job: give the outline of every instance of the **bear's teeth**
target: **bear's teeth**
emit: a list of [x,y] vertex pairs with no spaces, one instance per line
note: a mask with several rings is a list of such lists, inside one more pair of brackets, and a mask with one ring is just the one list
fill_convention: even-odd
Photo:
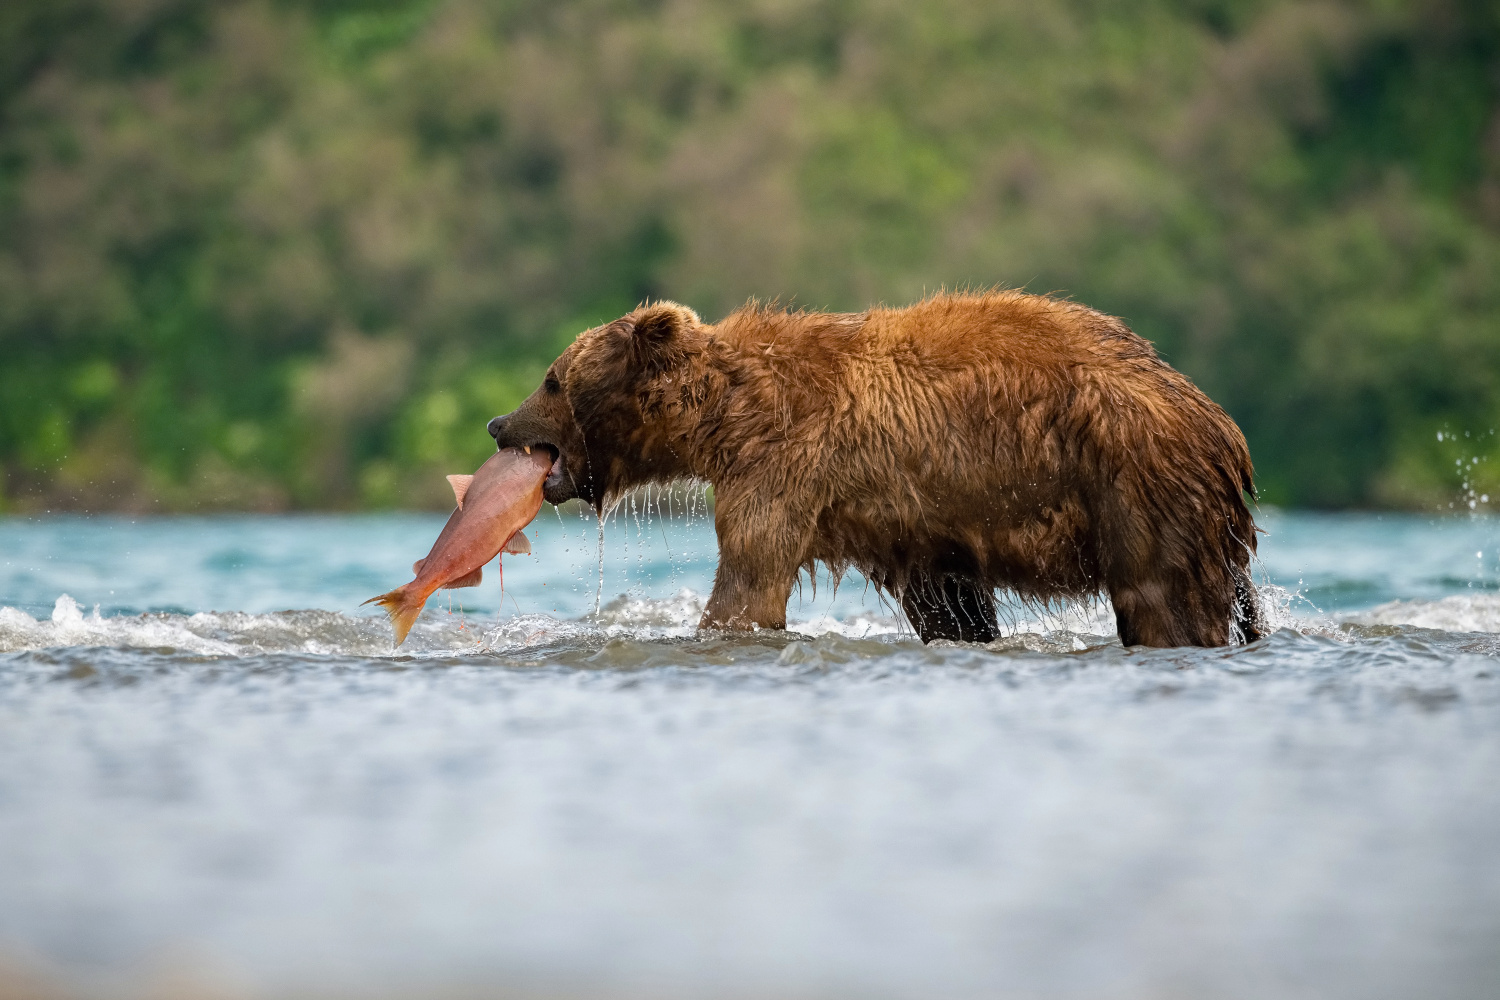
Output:
[[530,455],[531,453],[531,446],[525,446],[524,448],[525,454]]

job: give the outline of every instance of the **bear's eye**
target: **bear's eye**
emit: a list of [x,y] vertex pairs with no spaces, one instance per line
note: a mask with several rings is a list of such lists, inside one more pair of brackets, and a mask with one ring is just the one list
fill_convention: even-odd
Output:
[[561,390],[560,383],[556,376],[549,372],[544,381],[544,388],[547,393],[552,394],[558,394]]

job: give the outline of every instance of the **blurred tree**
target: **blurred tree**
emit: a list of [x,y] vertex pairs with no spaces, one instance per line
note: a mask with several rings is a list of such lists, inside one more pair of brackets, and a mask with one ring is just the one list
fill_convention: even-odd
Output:
[[1065,293],[1124,316],[1231,411],[1246,429],[1268,499],[1290,504],[1423,506],[1451,501],[1464,479],[1487,484],[1500,403],[1500,8],[1474,0],[1140,0],[1114,4],[972,0],[638,0],[8,0],[0,17],[0,492],[12,505],[162,508],[443,504],[442,473],[475,466],[488,450],[483,422],[517,402],[573,334],[653,296],[672,296],[716,317],[751,295],[843,310],[909,300],[942,286],[1007,284]]

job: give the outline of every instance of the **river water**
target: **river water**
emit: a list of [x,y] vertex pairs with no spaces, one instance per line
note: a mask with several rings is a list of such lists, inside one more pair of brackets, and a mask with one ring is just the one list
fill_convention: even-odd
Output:
[[1500,984],[1500,521],[1264,512],[1261,576],[1281,630],[1254,645],[1227,650],[1122,650],[1106,606],[1060,609],[1043,621],[1014,610],[1007,638],[989,646],[921,645],[857,578],[808,586],[792,601],[791,630],[730,637],[693,632],[716,558],[707,514],[675,511],[627,509],[599,536],[595,521],[545,508],[530,532],[534,556],[506,557],[505,582],[434,597],[411,639],[393,656],[388,625],[359,602],[405,581],[443,522],[427,515],[0,520],[0,966],[78,996],[389,997],[411,996],[969,998],[1495,998]]

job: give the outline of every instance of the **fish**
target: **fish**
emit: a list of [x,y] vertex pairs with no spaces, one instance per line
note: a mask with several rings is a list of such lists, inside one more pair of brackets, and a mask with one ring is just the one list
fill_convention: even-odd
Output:
[[484,565],[502,552],[529,554],[530,542],[520,530],[534,519],[542,504],[542,484],[552,465],[552,457],[542,449],[509,448],[498,451],[472,475],[448,475],[457,505],[426,557],[413,563],[413,581],[362,603],[384,607],[395,631],[396,648],[404,641],[430,595],[437,590],[477,586],[481,583]]

